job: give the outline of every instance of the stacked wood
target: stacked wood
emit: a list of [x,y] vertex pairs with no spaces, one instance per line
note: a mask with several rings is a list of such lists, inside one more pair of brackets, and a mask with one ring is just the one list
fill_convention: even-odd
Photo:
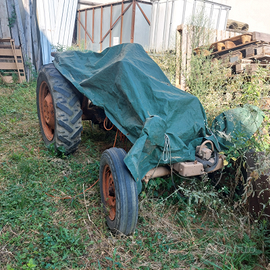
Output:
[[266,34],[257,32],[253,32],[231,38],[218,41],[212,44],[210,47],[213,51],[211,54],[212,57],[222,60],[222,63],[232,68],[232,73],[240,73],[245,72],[250,75],[257,71],[259,67],[268,68],[270,63],[270,34]]
[[13,82],[14,78],[17,77],[19,82],[21,83],[25,81],[25,75],[23,59],[21,49],[19,46],[15,46],[15,44],[14,40],[10,39],[0,39],[0,66],[1,74],[0,72],[1,77],[4,81],[8,83]]
[[[184,90],[186,87],[186,76],[190,69],[190,60],[193,53],[202,54],[206,56],[212,53],[209,49],[209,43],[216,43],[220,40],[230,41],[230,39],[242,34],[243,33],[229,31],[219,30],[214,30],[208,29],[203,33],[202,37],[199,41],[198,48],[194,49],[193,31],[194,31],[192,27],[187,25],[180,25],[177,27],[176,40],[176,86]],[[229,47],[233,45],[228,42],[223,45]],[[231,74],[230,70],[228,70],[228,74]]]
[[227,24],[227,29],[230,30],[230,29],[244,31],[248,31],[249,29],[249,25],[246,23],[233,20],[228,19]]

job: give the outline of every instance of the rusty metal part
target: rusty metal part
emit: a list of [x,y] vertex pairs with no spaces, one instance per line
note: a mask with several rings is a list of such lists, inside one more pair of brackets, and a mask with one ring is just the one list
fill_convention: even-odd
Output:
[[51,127],[53,130],[55,126],[55,124],[54,109],[52,97],[50,93],[48,93],[44,100],[44,108],[43,113],[44,111],[44,116],[45,120],[49,127]]
[[[197,154],[200,158],[208,160],[210,159],[212,154],[214,151],[214,146],[212,141],[208,140],[204,141],[201,145],[196,147],[196,156]],[[211,151],[206,145],[208,142],[211,146]]]
[[[209,172],[205,172],[204,167],[203,169],[203,164],[195,160],[196,161],[190,162],[179,162],[172,165],[173,170],[182,176],[189,177],[202,175],[206,174],[211,172]],[[150,179],[154,179],[154,178],[167,176],[171,174],[171,172],[169,168],[160,166],[162,167],[160,167],[154,168],[147,172],[142,181],[144,181],[147,183]],[[223,168],[224,157],[223,155],[219,155],[219,159],[217,163],[217,166],[212,170],[211,173],[215,171],[219,170]]]
[[[104,120],[103,125],[104,129],[108,131],[112,130],[114,127],[114,126],[108,118],[106,117]],[[120,133],[120,134],[124,135],[121,133]]]
[[201,175],[205,173],[204,171],[203,164],[199,162],[195,161],[193,162],[181,162],[174,164],[173,165],[173,169],[179,173],[180,175],[188,177],[190,176],[194,176]]
[[135,22],[136,6],[136,2],[137,1],[133,0],[132,5],[132,16],[131,31],[131,36],[130,43],[134,43],[134,39],[135,27]]
[[92,104],[90,100],[86,97],[84,95],[81,108],[83,112],[82,119],[83,120],[90,120],[95,124],[103,124],[104,120],[106,117],[105,113],[103,109]]
[[39,104],[40,116],[42,128],[46,137],[48,141],[52,141],[54,136],[55,124],[55,115],[53,101],[49,88],[46,82],[44,81],[43,81],[40,86],[39,91]]
[[110,168],[109,165],[105,165],[103,172],[103,176],[102,178],[104,182],[103,183],[103,190],[102,190],[104,198],[106,202],[106,207],[107,207],[109,212],[108,217],[111,219],[109,220],[113,220],[115,219],[116,211],[116,198],[114,181],[112,173]]
[[149,180],[154,178],[168,176],[166,175],[170,175],[171,171],[168,168],[164,167],[156,167],[158,168],[154,168],[147,172],[145,176],[143,177],[142,181],[145,181],[147,184],[149,181]]

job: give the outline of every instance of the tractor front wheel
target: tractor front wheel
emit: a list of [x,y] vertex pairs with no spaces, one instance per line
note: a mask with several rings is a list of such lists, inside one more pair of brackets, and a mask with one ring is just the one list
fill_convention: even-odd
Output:
[[126,153],[123,149],[115,148],[111,148],[104,151],[101,157],[100,166],[100,171],[99,175],[100,179],[100,188],[101,198],[106,214],[106,220],[109,228],[115,233],[122,233],[126,235],[131,235],[134,231],[137,223],[138,213],[138,202],[137,185],[126,166],[124,160]]

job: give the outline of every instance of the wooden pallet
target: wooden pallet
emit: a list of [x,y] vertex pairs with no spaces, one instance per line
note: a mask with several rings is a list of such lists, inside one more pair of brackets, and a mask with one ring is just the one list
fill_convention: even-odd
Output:
[[[230,66],[237,63],[241,61],[243,57],[242,53],[239,51],[234,51],[236,52],[231,52],[220,57],[218,58],[221,60],[222,64],[227,65],[225,66]],[[213,59],[215,59],[214,57]]]
[[252,45],[245,48],[241,51],[245,57],[246,58],[252,59],[256,59],[259,60],[264,58],[265,59],[270,58],[270,45],[268,44],[259,44],[255,45]]
[[20,47],[15,47],[13,39],[0,39],[0,71],[1,77],[4,81],[8,83],[13,82],[13,77],[17,76],[20,83],[24,82],[26,80],[23,59],[21,49]]
[[243,44],[250,43],[252,40],[252,34],[249,33],[249,34],[240,35],[238,36],[223,40],[211,44],[210,49],[214,50],[212,51],[215,52],[219,52],[225,50],[229,50]]
[[252,32],[252,40],[262,41],[266,43],[270,43],[270,34],[263,33],[259,32]]
[[259,68],[260,67],[269,69],[268,70],[269,75],[270,75],[269,66],[269,64],[265,64],[251,63],[240,63],[235,65],[235,72],[239,74],[244,72],[249,75],[253,75]]

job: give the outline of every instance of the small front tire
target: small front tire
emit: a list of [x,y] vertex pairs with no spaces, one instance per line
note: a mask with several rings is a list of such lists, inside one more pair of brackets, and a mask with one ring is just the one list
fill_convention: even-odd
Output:
[[111,148],[104,151],[101,157],[100,166],[100,171],[99,175],[100,179],[100,188],[101,198],[106,214],[106,220],[109,228],[115,233],[122,233],[126,235],[132,234],[135,230],[138,217],[138,201],[137,186],[135,181],[124,163],[124,158],[126,153],[123,149],[115,148]]

